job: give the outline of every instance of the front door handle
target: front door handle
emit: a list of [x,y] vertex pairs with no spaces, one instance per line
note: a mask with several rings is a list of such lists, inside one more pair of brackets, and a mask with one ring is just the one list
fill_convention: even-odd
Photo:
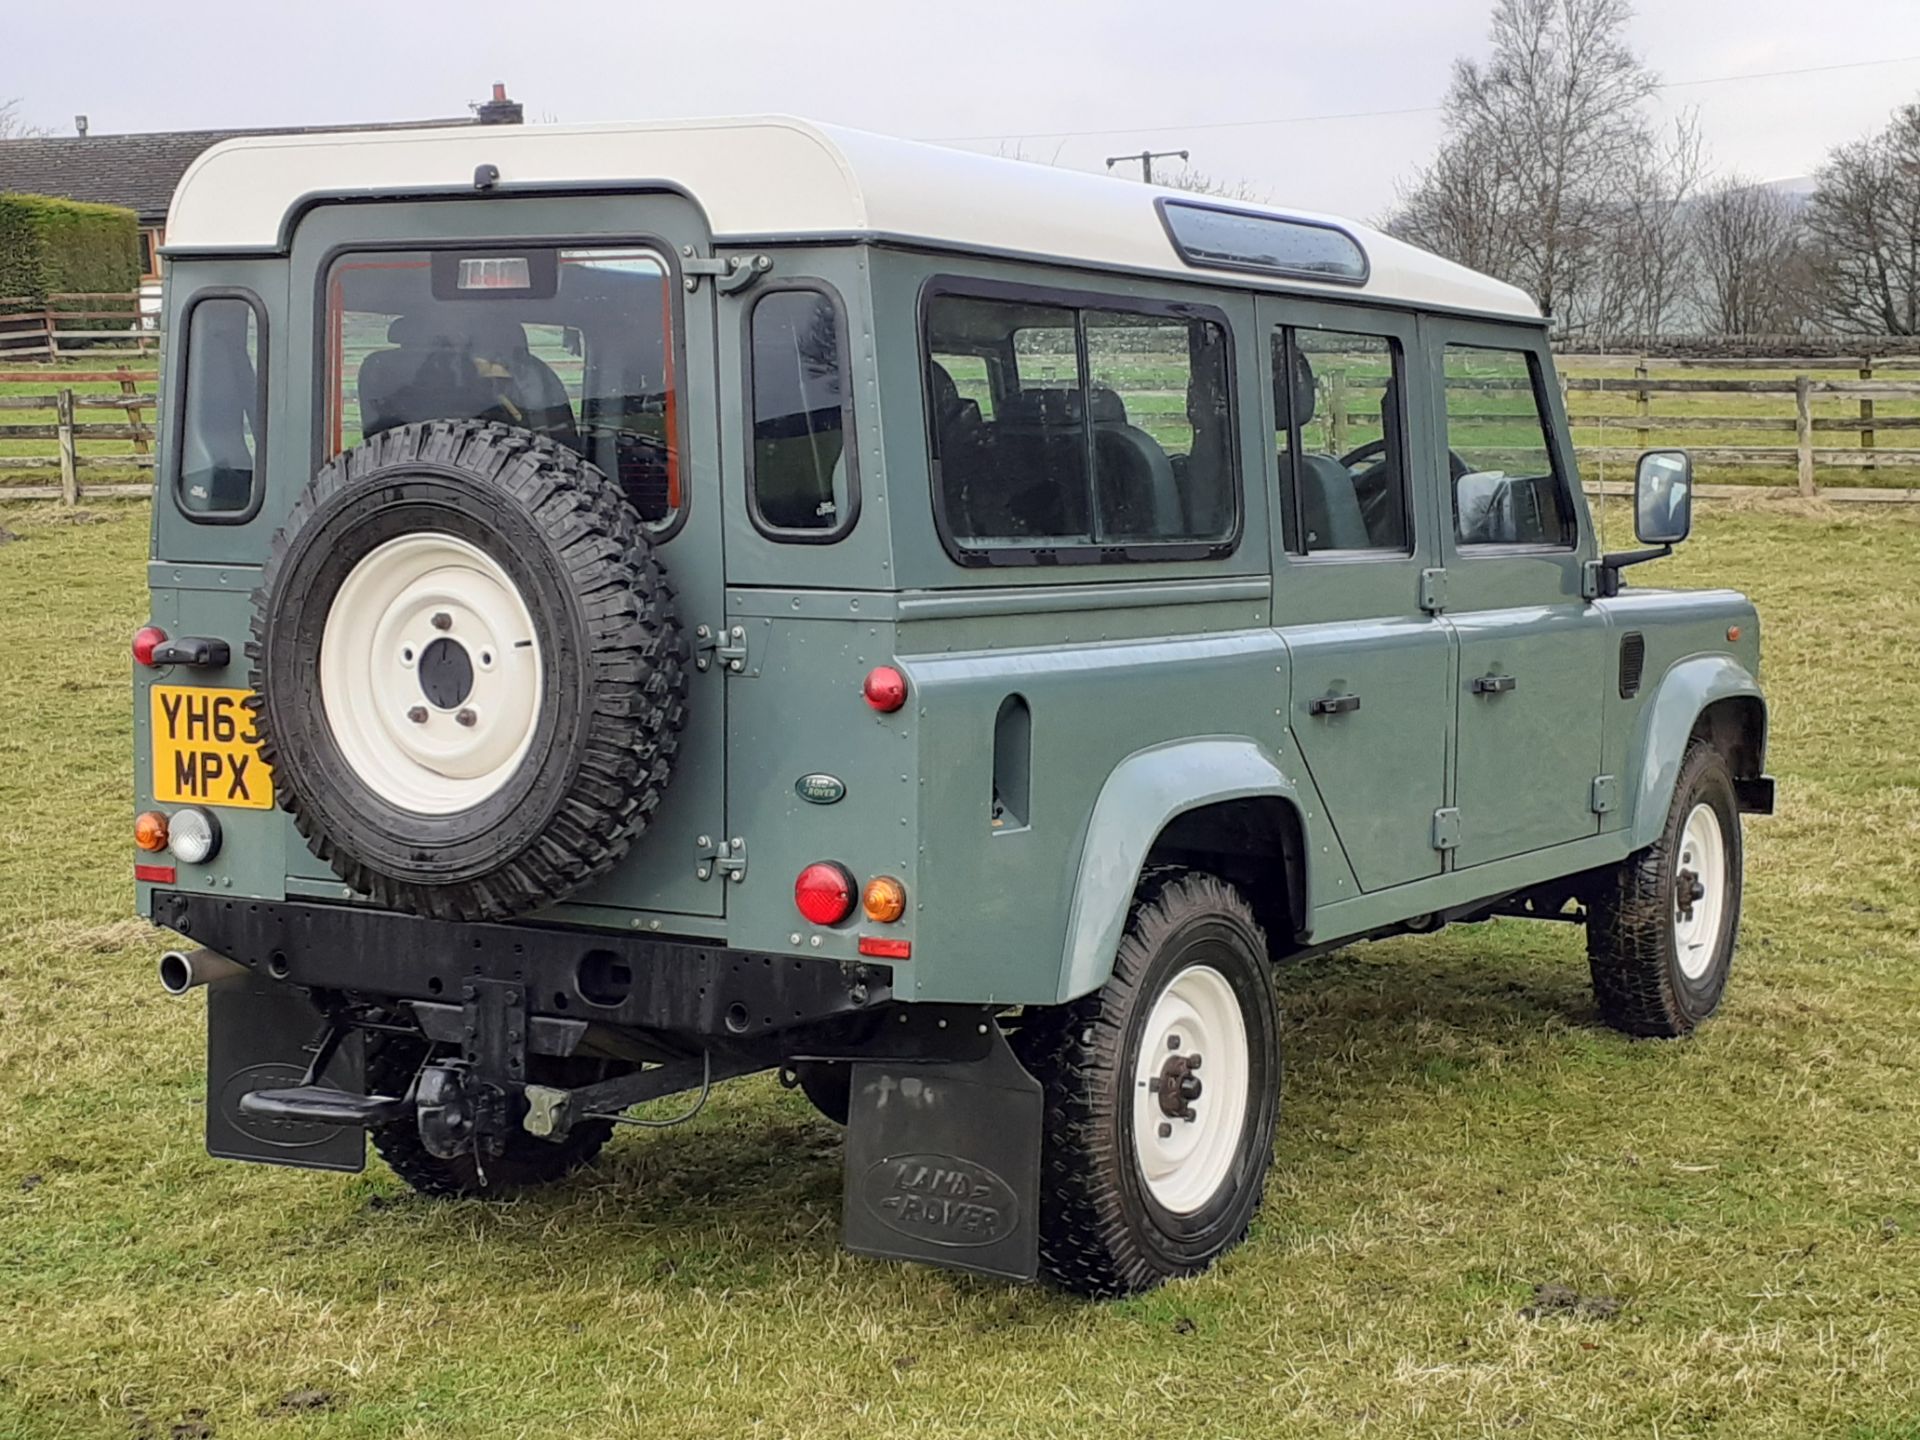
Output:
[[1472,693],[1477,694],[1498,694],[1512,692],[1517,688],[1517,678],[1510,675],[1483,675],[1475,678],[1472,682]]
[[1360,707],[1360,698],[1357,694],[1347,693],[1314,698],[1310,701],[1308,709],[1311,716],[1337,715],[1357,711]]

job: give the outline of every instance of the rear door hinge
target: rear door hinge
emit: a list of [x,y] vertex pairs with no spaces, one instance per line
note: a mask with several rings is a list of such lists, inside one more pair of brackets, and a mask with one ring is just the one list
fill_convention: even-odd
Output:
[[1433,812],[1431,848],[1444,852],[1456,849],[1459,844],[1461,831],[1460,812],[1456,807],[1444,807]]
[[718,292],[729,294],[745,290],[772,269],[772,259],[767,254],[719,256],[699,255],[691,245],[681,247],[680,265],[685,289],[690,292],[697,290],[701,277],[711,277]]
[[696,627],[694,634],[695,666],[699,671],[706,671],[717,661],[725,670],[736,674],[746,672],[749,659],[746,628],[740,625],[722,626],[719,630],[704,624]]
[[1616,776],[1609,774],[1595,776],[1592,782],[1590,807],[1593,812],[1604,815],[1614,810],[1618,802],[1618,786]]
[[696,871],[696,879],[703,881],[711,880],[717,872],[731,882],[738,883],[744,879],[747,868],[747,854],[744,839],[737,836],[718,842],[710,835],[700,835],[696,842],[699,855]]
[[1442,612],[1446,605],[1446,585],[1447,573],[1444,568],[1429,568],[1421,570],[1419,593],[1419,605],[1422,611],[1435,614]]

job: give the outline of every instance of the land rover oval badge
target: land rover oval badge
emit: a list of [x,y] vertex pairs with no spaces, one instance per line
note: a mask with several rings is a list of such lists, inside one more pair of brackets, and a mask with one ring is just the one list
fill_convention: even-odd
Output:
[[846,793],[846,787],[840,779],[832,775],[823,773],[812,773],[800,777],[795,783],[795,790],[799,797],[810,803],[821,805],[830,805],[843,799]]

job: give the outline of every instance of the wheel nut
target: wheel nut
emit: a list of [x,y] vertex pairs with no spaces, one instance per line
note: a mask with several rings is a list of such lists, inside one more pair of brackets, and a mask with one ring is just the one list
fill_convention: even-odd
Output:
[[425,724],[429,717],[429,713],[425,706],[414,706],[408,710],[407,717],[413,724]]
[[1201,1067],[1202,1057],[1198,1052],[1188,1057],[1187,1064],[1189,1071],[1196,1071]]
[[1170,1123],[1166,1122],[1162,1122],[1158,1127],[1158,1132],[1159,1138],[1164,1139],[1170,1138],[1172,1134],[1172,1127]]
[[434,613],[431,619],[431,624],[436,630],[445,631],[451,629],[452,619],[450,613],[442,611]]
[[475,711],[470,708],[462,708],[455,715],[457,723],[464,727],[470,728],[476,723],[477,717]]
[[1181,1037],[1177,1034],[1168,1036],[1168,1050],[1172,1052],[1178,1052],[1181,1048]]

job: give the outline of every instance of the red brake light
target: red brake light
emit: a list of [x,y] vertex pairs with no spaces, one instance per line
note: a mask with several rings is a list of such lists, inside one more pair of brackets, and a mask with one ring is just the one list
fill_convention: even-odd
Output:
[[137,662],[143,666],[152,666],[154,650],[168,639],[167,632],[156,626],[148,625],[141,628],[135,633],[132,643],[132,653]]
[[903,674],[894,667],[882,665],[873,669],[866,677],[863,686],[863,694],[868,704],[878,712],[889,713],[899,710],[905,703],[907,695],[907,683]]
[[865,935],[859,937],[857,945],[858,953],[869,957],[905,960],[911,956],[911,942],[907,940]]
[[134,868],[136,881],[149,883],[170,884],[176,883],[176,867],[169,865],[137,864]]
[[795,882],[795,902],[802,915],[814,925],[835,925],[847,918],[856,904],[857,888],[854,878],[846,868],[833,862],[815,862],[801,871]]

